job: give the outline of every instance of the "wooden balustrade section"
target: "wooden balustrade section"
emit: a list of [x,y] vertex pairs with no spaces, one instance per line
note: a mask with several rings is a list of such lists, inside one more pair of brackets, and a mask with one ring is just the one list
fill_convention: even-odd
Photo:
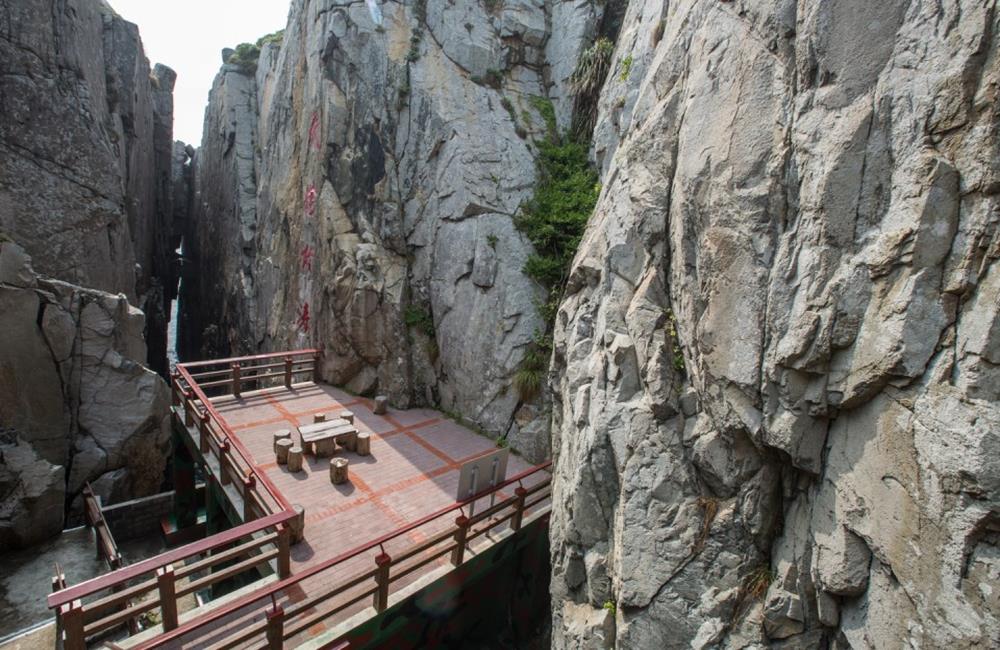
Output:
[[202,453],[213,458],[218,468],[218,479],[222,486],[232,486],[243,502],[243,516],[246,521],[289,509],[290,504],[265,474],[257,471],[251,455],[215,408],[204,390],[217,387],[221,394],[240,395],[245,383],[279,379],[290,389],[296,377],[306,374],[313,380],[319,368],[320,351],[315,349],[309,349],[226,359],[179,364],[172,375],[173,406],[180,407],[186,427],[197,428],[199,447]]
[[[248,647],[265,648],[291,647],[290,641],[316,624],[340,613],[360,602],[370,600],[376,611],[384,611],[388,606],[390,594],[403,578],[446,557],[456,566],[464,561],[465,551],[478,539],[506,524],[513,531],[519,530],[527,516],[547,518],[551,493],[550,462],[523,472],[472,499],[456,503],[386,535],[308,568],[294,575],[212,610],[154,638],[137,645],[136,649],[145,650],[180,643],[185,647],[200,647],[198,636],[200,631],[210,629],[218,637],[218,627],[226,618],[256,607],[264,615],[261,620],[234,628],[230,634],[210,646],[211,650]],[[310,586],[306,582],[315,577],[323,580],[349,560],[374,550],[380,550],[372,567],[329,585]],[[422,542],[408,546],[393,558],[381,550],[389,543],[430,524],[454,517],[459,514],[447,528],[435,532]],[[514,495],[498,500],[493,506],[466,518],[464,511],[471,503],[490,496],[516,484]],[[294,602],[283,598],[293,590],[307,595]],[[531,477],[538,477],[539,481],[527,488],[522,484]]]
[[[145,612],[160,610],[163,629],[168,631],[178,627],[179,601],[183,597],[245,572],[261,568],[274,560],[279,577],[286,580],[290,575],[290,523],[297,515],[293,509],[260,519],[73,586],[67,586],[59,575],[53,581],[54,592],[48,596],[48,606],[57,611],[57,616],[65,635],[64,647],[68,650],[81,650],[86,647],[86,639],[134,622]],[[218,570],[219,565],[233,563]]]
[[122,568],[123,560],[100,506],[100,503],[88,481],[84,486],[83,491],[84,514],[86,525],[94,529],[97,552],[97,557],[104,560],[111,570]]

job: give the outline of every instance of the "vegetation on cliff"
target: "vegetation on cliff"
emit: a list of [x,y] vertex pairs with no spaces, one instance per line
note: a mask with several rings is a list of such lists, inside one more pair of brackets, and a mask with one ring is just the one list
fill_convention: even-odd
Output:
[[284,38],[284,29],[276,32],[263,36],[254,43],[242,43],[236,46],[234,53],[228,58],[226,62],[241,67],[244,72],[248,74],[255,74],[262,48],[266,45],[271,44],[275,44],[280,47]]
[[[532,104],[546,122],[548,136],[538,143],[538,180],[533,197],[522,208],[514,223],[530,240],[534,249],[522,271],[548,290],[546,298],[538,307],[545,322],[545,331],[537,333],[514,375],[514,386],[523,402],[531,401],[541,393],[551,351],[551,330],[572,262],[600,193],[599,177],[589,160],[589,131],[585,138],[578,128],[560,136],[556,125],[554,109],[549,99],[535,97]],[[579,93],[599,92],[600,84],[607,72],[613,47],[607,39],[600,39],[582,55],[573,78]]]

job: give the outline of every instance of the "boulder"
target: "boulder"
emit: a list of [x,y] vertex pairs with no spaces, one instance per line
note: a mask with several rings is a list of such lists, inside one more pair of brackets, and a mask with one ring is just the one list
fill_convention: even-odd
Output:
[[107,503],[153,494],[162,487],[170,436],[168,386],[159,376],[141,365],[146,360],[143,313],[128,304],[124,296],[102,293],[35,275],[24,250],[10,242],[0,243],[0,269],[21,268],[15,276],[31,281],[0,285],[0,474],[0,505],[1,549],[36,543],[62,530],[67,504],[75,504],[70,514],[78,512],[77,498],[85,482],[91,481]]

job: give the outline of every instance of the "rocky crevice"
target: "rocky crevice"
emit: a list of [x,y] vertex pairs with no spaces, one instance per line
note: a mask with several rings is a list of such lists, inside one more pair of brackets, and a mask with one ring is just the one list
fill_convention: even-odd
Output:
[[86,480],[109,502],[146,494],[161,487],[168,442],[166,384],[142,364],[166,374],[170,302],[176,291],[173,146],[173,71],[160,64],[151,70],[136,29],[103,3],[93,0],[30,0],[26,2],[0,2],[0,244],[0,378],[0,427],[5,433],[0,449],[0,548],[20,547],[56,534],[79,514],[78,493]]

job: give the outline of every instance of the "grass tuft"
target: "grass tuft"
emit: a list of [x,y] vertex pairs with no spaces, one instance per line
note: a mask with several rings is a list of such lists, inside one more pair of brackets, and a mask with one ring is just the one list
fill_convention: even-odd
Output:
[[774,575],[769,566],[765,564],[763,564],[754,568],[746,577],[744,583],[744,591],[746,595],[753,599],[759,599],[763,598],[774,579]]
[[529,348],[515,373],[513,383],[521,402],[531,402],[541,394],[547,373],[549,353],[551,352],[551,345],[540,336],[536,335],[535,340]]

